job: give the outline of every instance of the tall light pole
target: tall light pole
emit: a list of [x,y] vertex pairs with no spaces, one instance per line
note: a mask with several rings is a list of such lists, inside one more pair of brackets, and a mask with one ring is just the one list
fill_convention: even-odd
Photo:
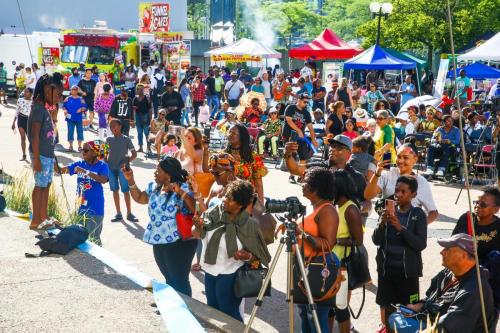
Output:
[[381,20],[382,16],[386,18],[387,20],[388,15],[392,13],[393,7],[391,3],[386,3],[372,2],[370,5],[370,10],[372,17],[373,18],[378,17],[378,23],[376,39],[376,45],[379,45],[380,37],[381,24]]

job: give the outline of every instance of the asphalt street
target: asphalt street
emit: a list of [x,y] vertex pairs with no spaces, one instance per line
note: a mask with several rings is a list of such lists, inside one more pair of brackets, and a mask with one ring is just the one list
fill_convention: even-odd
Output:
[[[139,223],[132,223],[127,221],[114,223],[110,222],[115,213],[112,197],[109,187],[105,184],[105,217],[102,235],[103,246],[159,280],[163,279],[154,261],[152,248],[141,240],[148,220],[146,207],[133,203],[132,210],[139,219]],[[429,235],[427,247],[423,253],[424,272],[420,282],[421,294],[428,288],[431,277],[441,269],[440,247],[436,244],[436,238],[450,235],[458,217],[467,210],[467,195],[464,191],[455,205],[455,201],[460,189],[460,185],[452,186],[440,183],[432,183],[432,190],[440,215],[437,221],[429,225]],[[272,278],[272,296],[265,299],[255,321],[256,329],[261,332],[286,332],[288,328],[288,305],[285,301],[286,289],[286,255],[282,254]],[[0,162],[6,174],[15,175],[25,168],[31,168],[28,163],[19,161],[21,155],[19,134],[15,134],[10,128],[16,110],[12,101],[8,106],[1,106],[0,129],[1,136],[0,147]],[[373,212],[367,224],[364,242],[370,257],[370,266],[373,282],[366,291],[366,300],[360,318],[352,322],[357,332],[374,332],[379,324],[379,312],[375,300],[377,281],[375,258],[376,249],[371,240],[372,231],[376,221],[376,216]],[[291,196],[298,196],[303,203],[308,205],[308,211],[312,212],[309,203],[302,198],[300,186],[288,183],[288,174],[275,169],[273,165],[269,165],[269,173],[264,179],[264,189],[266,197],[281,199]],[[147,183],[153,180],[155,161],[146,159],[140,152],[139,157],[131,163],[139,188],[144,189]],[[56,154],[61,165],[66,165],[80,158],[79,153],[67,153],[62,151],[66,146],[66,125],[61,111],[59,123],[60,138],[65,147],[58,145]],[[193,297],[201,301],[205,301],[203,281],[203,273],[191,274],[190,279],[193,290]],[[71,203],[75,196],[76,178],[65,175],[63,179]],[[353,294],[351,303],[354,311],[358,309],[361,298],[361,290],[356,290]],[[245,303],[246,315],[250,314],[254,299],[247,299]],[[61,194],[61,179],[56,175],[54,184]],[[298,312],[295,308],[295,331],[299,331]],[[85,135],[85,140],[95,139],[96,135],[87,131]],[[270,251],[274,256],[278,242],[269,246]],[[479,192],[471,189],[472,201],[476,198]],[[135,129],[131,129],[131,133],[136,134]],[[30,232],[26,226],[26,233]],[[132,140],[137,144],[136,138]]]

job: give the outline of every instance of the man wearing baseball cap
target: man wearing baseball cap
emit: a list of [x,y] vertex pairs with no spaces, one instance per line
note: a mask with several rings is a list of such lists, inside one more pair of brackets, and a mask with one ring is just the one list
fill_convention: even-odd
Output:
[[229,104],[230,107],[238,107],[240,98],[243,94],[245,89],[245,85],[238,79],[238,73],[234,70],[231,74],[231,80],[226,83],[224,90],[224,95],[226,100]]
[[302,176],[306,170],[311,167],[320,166],[330,168],[334,170],[340,169],[344,169],[348,172],[355,187],[356,198],[362,206],[362,213],[367,214],[371,208],[371,204],[369,200],[367,202],[364,198],[364,190],[366,186],[366,182],[364,176],[350,165],[348,161],[351,154],[353,145],[351,140],[346,135],[338,135],[334,137],[327,137],[325,141],[330,147],[327,161],[304,163],[298,164],[293,157],[293,153],[297,152],[298,148],[298,144],[295,142],[288,142],[285,146],[285,158],[288,169],[291,174],[294,175]]
[[[431,321],[437,320],[436,327],[438,332],[461,332],[480,333],[485,332],[483,323],[474,255],[475,251],[472,236],[463,233],[459,233],[437,241],[443,248],[441,252],[442,264],[445,268],[434,277],[424,299],[417,303],[405,305],[414,311],[414,314],[404,314],[398,311],[389,316],[389,325],[392,330],[399,332],[418,332],[420,327],[425,328],[428,315]],[[481,279],[484,298],[484,303],[488,328],[486,332],[495,332],[496,323],[498,319],[498,315],[494,308],[493,295],[492,289],[487,281],[487,272],[481,268]]]

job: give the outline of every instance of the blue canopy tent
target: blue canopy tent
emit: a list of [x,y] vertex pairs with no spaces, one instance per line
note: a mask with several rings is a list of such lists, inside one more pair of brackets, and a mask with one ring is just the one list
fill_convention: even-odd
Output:
[[414,61],[404,60],[398,58],[390,54],[378,45],[374,45],[362,53],[345,62],[344,67],[345,70],[360,70],[364,69],[383,70],[403,70],[416,68],[416,64]]
[[[466,72],[466,76],[470,78],[478,80],[479,79],[495,79],[500,78],[500,71],[494,68],[478,62],[477,62],[461,68],[457,68],[457,78],[459,75],[460,70],[464,69]],[[447,75],[448,79],[453,77],[453,70],[450,70]]]

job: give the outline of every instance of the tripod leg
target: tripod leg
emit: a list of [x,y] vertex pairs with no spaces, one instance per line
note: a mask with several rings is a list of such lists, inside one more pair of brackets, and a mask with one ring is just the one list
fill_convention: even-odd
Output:
[[267,274],[263,282],[263,284],[260,290],[254,306],[253,306],[250,318],[245,328],[244,333],[248,333],[250,329],[257,312],[258,308],[262,305],[263,301],[264,294],[271,280],[271,277],[274,271],[280,255],[285,244],[285,243],[281,242],[272,261]]
[[318,333],[322,332],[319,324],[319,320],[317,315],[316,306],[313,299],[310,287],[305,270],[304,264],[303,263],[303,259],[301,254],[299,245],[296,242],[294,245],[295,253],[296,257],[297,255],[297,262],[304,282],[304,286],[306,290],[306,294],[308,301],[308,303],[311,308],[313,319],[316,329]]
[[287,258],[287,300],[289,303],[289,331],[292,333],[294,332],[294,310],[293,295],[292,291],[293,287],[293,252],[289,250]]

